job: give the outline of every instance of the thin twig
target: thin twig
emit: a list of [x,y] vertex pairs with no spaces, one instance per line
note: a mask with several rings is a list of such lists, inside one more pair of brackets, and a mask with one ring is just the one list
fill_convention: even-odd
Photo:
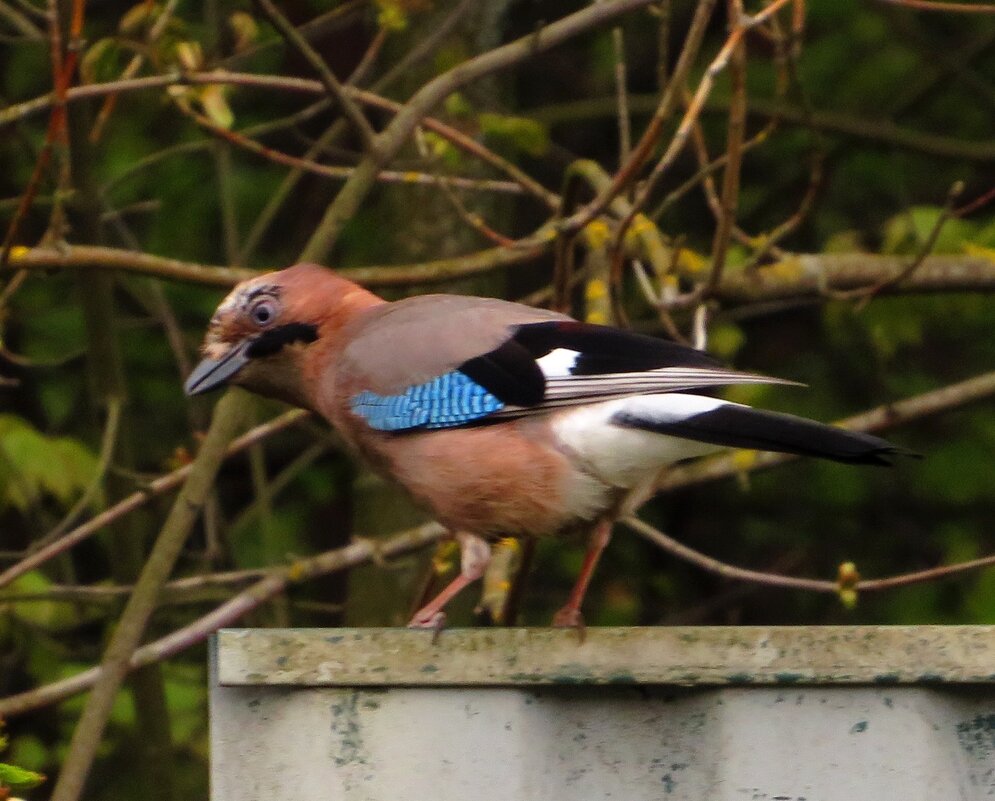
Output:
[[[129,668],[133,669],[162,661],[199,643],[219,629],[232,624],[248,613],[285,591],[289,586],[362,564],[400,556],[439,541],[448,533],[437,524],[431,523],[381,540],[358,540],[346,546],[267,571],[266,576],[213,611],[181,629],[137,649],[130,659]],[[101,666],[96,666],[71,677],[0,700],[0,717],[8,718],[56,703],[86,690],[95,685],[105,673]]]
[[[0,574],[0,588],[8,585],[18,577],[38,567],[98,532],[114,521],[140,507],[154,498],[179,487],[191,473],[193,465],[188,464],[150,482],[146,487],[128,496],[54,542],[39,550],[32,553]],[[302,410],[293,410],[256,427],[233,441],[226,450],[226,458],[308,417],[309,413]]]
[[51,542],[58,540],[75,522],[84,511],[93,503],[102,485],[116,448],[122,405],[121,397],[110,396],[107,400],[107,416],[100,449],[96,474],[83,494],[55,527],[30,545],[28,553],[36,551]]
[[[297,28],[300,35],[308,41],[320,41],[330,33],[344,28],[354,23],[369,5],[371,0],[343,0],[345,1],[311,19]],[[257,45],[233,54],[221,61],[220,66],[224,68],[231,68],[237,65],[255,62],[258,57],[269,51],[285,46],[283,39],[266,39]]]
[[317,74],[329,94],[337,103],[358,134],[364,150],[369,151],[376,148],[376,133],[365,116],[329,68],[323,59],[288,20],[271,0],[255,0],[256,4],[288,43],[300,53]]
[[[168,0],[159,11],[155,21],[148,31],[145,40],[146,47],[155,43],[163,33],[172,17],[179,0]],[[106,97],[89,133],[89,138],[92,143],[98,142],[107,123],[116,105],[118,95],[113,94]],[[132,58],[121,73],[121,78],[126,80],[134,77],[142,67],[146,57],[144,52],[139,51]]]
[[619,521],[647,540],[668,553],[684,561],[724,578],[748,582],[768,587],[775,587],[823,593],[838,594],[845,588],[858,592],[874,592],[922,583],[987,567],[995,566],[995,554],[959,563],[876,579],[861,579],[845,586],[843,582],[797,577],[739,567],[715,559],[687,546],[636,517],[629,516]]
[[[355,168],[327,165],[290,155],[265,146],[239,133],[215,124],[208,118],[187,107],[179,106],[182,112],[212,135],[273,162],[327,177],[346,180],[355,173]],[[487,191],[514,194],[522,194],[524,190],[520,184],[516,182],[432,175],[413,171],[400,172],[383,170],[379,173],[378,180],[388,183],[415,185],[436,185],[443,182],[450,186],[479,191]]]
[[386,41],[388,33],[388,28],[379,28],[373,38],[370,44],[357,65],[345,82],[345,86],[356,85],[363,83],[369,71],[375,63]]
[[52,801],[75,801],[81,796],[93,761],[96,756],[116,695],[130,668],[130,664],[146,626],[155,608],[160,590],[167,580],[206,498],[225,454],[227,445],[241,425],[238,394],[229,392],[215,408],[215,418],[221,422],[212,426],[205,439],[198,459],[192,464],[189,476],[142,568],[135,587],[112,633],[101,660],[100,673],[86,702],[82,715],[74,730],[51,797]]
[[[724,153],[711,160],[699,166],[699,170],[676,188],[666,195],[647,217],[653,220],[657,220],[696,186],[711,176],[727,163],[728,154]],[[741,148],[744,154],[753,148],[765,142],[770,132],[766,129],[751,137]]]
[[[665,123],[680,103],[680,91],[701,48],[709,19],[716,0],[700,0],[696,6],[694,15],[679,58],[672,75],[660,98],[656,101],[652,117],[639,141],[635,146],[627,162],[621,166],[609,185],[588,204],[561,224],[562,229],[569,232],[579,230],[600,214],[633,181],[661,138]],[[624,232],[616,237],[616,242],[621,242]],[[639,209],[633,208],[633,216]]]
[[769,232],[761,234],[753,239],[759,240],[759,246],[755,246],[751,260],[745,265],[744,269],[749,270],[756,268],[772,252],[780,252],[776,245],[796,230],[810,214],[813,209],[822,185],[823,171],[823,160],[821,155],[817,153],[814,157],[805,192],[795,211],[786,219]]
[[995,14],[995,4],[978,3],[947,2],[939,0],[878,0],[878,2],[920,10],[954,13],[968,13]]
[[788,588],[819,592],[836,592],[839,586],[832,581],[787,576],[744,568],[728,564],[708,556],[685,545],[638,518],[630,516],[623,518],[619,521],[656,546],[682,560],[722,577],[761,584],[765,586]]
[[[460,220],[493,244],[502,247],[514,247],[514,240],[500,233],[487,224],[480,215],[470,211],[451,185],[445,180],[446,176],[438,175],[436,184],[448,201]],[[416,130],[415,143],[419,153],[427,162],[431,161],[432,157],[420,130]]]
[[[637,214],[645,205],[660,178],[671,166],[682,151],[712,89],[716,78],[726,67],[738,48],[741,40],[750,29],[763,23],[783,7],[789,0],[776,0],[756,14],[741,20],[734,28],[723,46],[707,68],[668,146],[641,187],[633,203],[633,209],[620,223],[615,235],[616,243],[621,242]],[[679,98],[681,89],[674,89],[675,97]],[[684,75],[679,86],[683,87]],[[695,295],[694,302],[700,299]]]
[[954,204],[964,189],[964,184],[959,181],[953,184],[948,192],[946,200],[929,233],[914,257],[899,273],[881,280],[870,286],[846,291],[836,291],[828,290],[829,296],[835,299],[845,299],[862,298],[858,308],[862,308],[879,293],[897,285],[910,278],[923,264],[932,251],[946,222],[954,215]]
[[[237,531],[257,516],[263,516],[269,513],[269,509],[273,501],[297,476],[311,465],[329,449],[330,445],[328,441],[319,441],[310,445],[302,451],[261,489],[257,498],[250,504],[241,510],[228,526],[230,530]],[[261,441],[254,447],[261,446]]]
[[[726,166],[723,172],[723,181],[720,202],[720,216],[713,239],[712,264],[708,278],[702,285],[699,293],[699,300],[709,298],[721,280],[727,257],[731,230],[734,226],[738,204],[740,176],[747,107],[746,88],[746,66],[747,60],[745,44],[741,35],[733,48],[730,58],[731,98],[727,129]],[[728,13],[736,32],[743,23],[742,0],[728,0]]]
[[431,26],[430,30],[424,31],[417,37],[414,46],[392,66],[374,85],[374,89],[379,92],[403,76],[410,74],[411,69],[437,49],[444,39],[450,35],[455,29],[460,20],[471,6],[474,0],[460,0],[441,22]]
[[[373,84],[372,92],[380,93],[400,77],[407,75],[409,70],[423,58],[427,57],[452,30],[466,11],[471,0],[462,0],[439,25],[434,27],[416,42],[414,47]],[[263,236],[293,193],[305,171],[293,168],[284,178],[269,198],[250,229],[241,255],[242,263],[248,263]],[[337,140],[344,132],[345,126],[341,120],[337,120],[313,143],[304,157],[310,160],[316,158],[326,146]],[[468,143],[475,148],[478,143],[468,137],[458,134],[460,140],[458,144],[446,134],[436,131],[442,136],[458,147],[465,149]],[[357,85],[364,77],[358,67],[345,83],[349,87]],[[530,179],[522,184],[524,190],[535,192],[537,184]],[[525,175],[515,167],[501,159],[520,176]],[[323,101],[319,106],[324,109],[328,101]],[[486,154],[491,152],[483,147]]]
[[648,5],[653,0],[605,0],[561,18],[523,37],[463,62],[425,84],[397,114],[378,138],[380,145],[376,152],[369,152],[357,166],[356,172],[328,208],[305,247],[301,258],[320,262],[327,260],[343,228],[355,215],[375,184],[376,175],[400,152],[415,129],[430,112],[447,97],[470,82],[524,61],[580,34],[610,23],[617,17]]
[[972,201],[954,210],[953,215],[959,217],[968,216],[989,203],[995,198],[995,185],[993,187]]
[[[903,127],[887,119],[862,117],[836,111],[816,111],[809,115],[803,108],[757,96],[750,96],[750,117],[777,118],[783,123],[888,145],[931,155],[960,160],[987,162],[995,160],[995,145],[990,139],[965,140]],[[531,117],[547,125],[571,123],[590,118],[614,116],[616,103],[613,95],[568,102],[531,110]],[[638,116],[653,112],[658,100],[655,95],[633,94],[629,97],[630,113]],[[706,102],[704,112],[728,113],[728,100],[721,97],[713,97]],[[0,110],[0,123],[4,118],[4,112]]]
[[612,32],[613,51],[615,60],[614,67],[614,74],[616,89],[618,130],[619,134],[619,166],[624,165],[627,161],[632,148],[631,139],[631,124],[628,107],[627,96],[627,73],[625,55],[625,43],[623,31],[620,27],[615,27]]
[[[69,87],[78,56],[75,49],[64,56],[60,15],[57,0],[49,0],[48,7],[50,47],[53,87],[51,95],[51,110],[44,141],[16,212],[8,227],[0,248],[0,270],[7,265],[13,244],[37,194],[43,176],[48,170],[55,148],[60,145],[64,155],[66,132],[66,106]],[[0,309],[26,278],[26,273],[18,272],[11,280],[0,297]],[[79,37],[82,24],[81,0],[75,1],[69,33],[69,37]],[[56,202],[53,206],[53,216],[59,208],[57,193]]]
[[[103,96],[109,93],[120,93],[164,88],[187,83],[197,85],[224,84],[311,95],[323,93],[324,89],[319,81],[283,76],[261,75],[250,73],[230,73],[219,69],[205,72],[184,74],[176,72],[161,75],[73,87],[66,94],[66,102],[75,102],[86,98]],[[435,119],[426,116],[418,123],[446,139],[456,146],[503,172],[555,211],[560,202],[556,195],[543,187],[520,169],[470,137]],[[53,97],[49,94],[0,110],[0,128],[53,106]],[[406,106],[373,93],[348,87],[347,91],[361,103],[396,114],[402,113]],[[186,143],[168,151],[178,154],[205,147],[204,143]],[[244,130],[243,135],[253,135],[272,128],[263,125]],[[484,68],[498,68],[489,60],[484,63]],[[651,0],[626,0],[630,3],[649,2]],[[142,170],[149,165],[147,160],[142,163]]]
[[29,40],[38,41],[44,39],[45,34],[41,28],[37,27],[27,15],[13,8],[4,2],[0,2],[0,17],[7,21],[10,26],[15,29],[24,37]]

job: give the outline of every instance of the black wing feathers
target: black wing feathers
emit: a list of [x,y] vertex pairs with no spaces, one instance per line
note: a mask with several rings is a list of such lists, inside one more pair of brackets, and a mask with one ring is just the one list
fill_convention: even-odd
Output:
[[580,353],[571,372],[575,375],[600,375],[636,372],[666,367],[718,368],[722,365],[707,354],[679,344],[624,330],[573,321],[551,321],[511,326],[509,339],[492,351],[464,362],[458,369],[507,404],[523,407],[533,406],[543,402],[547,382],[536,360],[559,348]]
[[595,375],[626,372],[635,372],[666,367],[722,367],[721,363],[701,351],[669,341],[625,330],[574,321],[551,321],[516,326],[514,339],[526,348],[535,358],[539,358],[558,348],[576,351],[580,354],[572,373],[576,375]]
[[545,378],[533,355],[515,339],[509,339],[497,348],[485,354],[465,362],[457,369],[485,388],[504,403],[519,406],[532,406],[542,402],[545,392]]
[[612,421],[621,426],[637,428],[727,447],[745,448],[817,457],[845,463],[891,465],[889,457],[897,455],[917,455],[870,434],[849,431],[791,415],[731,404],[678,421],[657,421],[630,414],[617,414]]

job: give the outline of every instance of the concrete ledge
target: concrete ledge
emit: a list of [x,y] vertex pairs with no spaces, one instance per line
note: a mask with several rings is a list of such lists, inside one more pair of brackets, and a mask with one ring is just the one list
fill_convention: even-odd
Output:
[[434,644],[431,632],[398,629],[234,630],[219,633],[212,654],[211,729],[212,801],[329,801],[539,801],[661,801],[981,801],[995,797],[995,627],[759,627],[590,629],[581,645],[576,632],[545,629],[445,630]]
[[214,640],[213,661],[219,686],[382,687],[584,685],[798,685],[995,683],[995,626],[822,626],[818,627],[691,627],[589,628],[582,644],[575,631],[548,629],[456,629],[443,631],[434,644],[431,632],[398,629],[250,629],[221,631]]

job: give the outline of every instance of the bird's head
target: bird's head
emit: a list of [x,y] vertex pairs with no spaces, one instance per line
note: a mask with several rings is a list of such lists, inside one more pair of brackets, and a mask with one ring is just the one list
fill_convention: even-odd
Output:
[[204,357],[191,373],[184,386],[187,395],[195,395],[229,384],[236,384],[259,394],[280,399],[305,408],[311,408],[315,384],[330,348],[335,346],[338,332],[359,312],[382,301],[367,290],[327,269],[311,264],[299,264],[281,271],[264,274],[242,282],[222,301],[212,317],[201,349]]

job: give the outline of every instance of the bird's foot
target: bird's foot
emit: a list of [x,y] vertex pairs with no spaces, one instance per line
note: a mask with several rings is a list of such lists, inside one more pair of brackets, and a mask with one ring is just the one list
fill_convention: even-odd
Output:
[[490,549],[486,542],[474,535],[459,531],[456,536],[461,546],[461,572],[431,601],[416,612],[408,624],[409,628],[431,629],[435,631],[434,642],[445,624],[446,618],[444,607],[464,588],[481,577],[486,569],[490,555]]
[[577,632],[580,643],[584,642],[586,635],[586,625],[580,609],[568,604],[555,613],[552,620],[552,626],[556,628],[569,628],[573,629]]
[[408,628],[429,629],[438,629],[445,626],[446,618],[445,612],[432,610],[428,611],[424,610],[419,610],[412,618],[407,625]]
[[417,611],[407,625],[407,628],[429,630],[434,631],[432,641],[435,644],[446,625],[447,617],[445,612],[440,610],[425,609]]

